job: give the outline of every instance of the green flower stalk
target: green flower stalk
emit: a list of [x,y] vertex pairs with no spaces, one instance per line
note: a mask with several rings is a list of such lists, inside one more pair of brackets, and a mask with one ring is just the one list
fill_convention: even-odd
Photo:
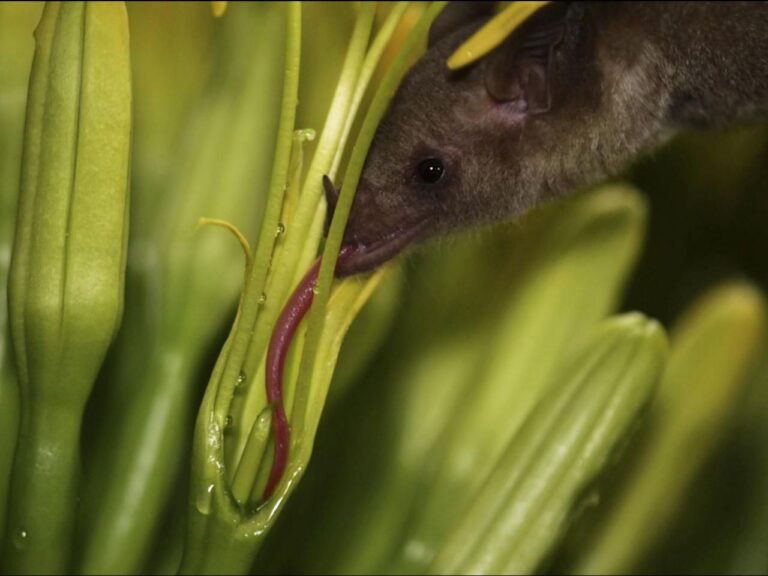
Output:
[[94,381],[121,320],[127,232],[131,117],[131,91],[128,23],[124,3],[47,3],[36,36],[37,43],[28,98],[20,193],[9,285],[9,312],[20,391],[20,429],[12,476],[9,516],[2,565],[7,572],[67,572],[69,565],[78,497],[81,421]]

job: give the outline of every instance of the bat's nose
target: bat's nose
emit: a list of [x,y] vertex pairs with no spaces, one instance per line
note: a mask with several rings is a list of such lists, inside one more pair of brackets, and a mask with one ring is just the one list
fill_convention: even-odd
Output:
[[[343,241],[343,245],[354,245],[367,244],[375,241],[387,234],[396,223],[386,221],[386,213],[379,204],[376,194],[369,188],[362,180],[352,206],[346,227]],[[336,207],[339,195],[338,191],[328,176],[323,176],[323,184],[327,206],[325,225],[325,235],[327,236]]]
[[360,189],[353,203],[345,232],[343,243],[356,245],[369,244],[378,240],[385,236],[391,231],[393,223],[388,222],[387,213],[383,211],[375,195],[364,189]]

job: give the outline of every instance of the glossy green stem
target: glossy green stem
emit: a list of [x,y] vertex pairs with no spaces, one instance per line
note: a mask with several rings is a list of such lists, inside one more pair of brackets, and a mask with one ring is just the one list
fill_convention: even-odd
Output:
[[191,516],[188,526],[189,534],[195,534],[194,540],[205,544],[196,546],[186,546],[179,574],[248,574],[263,539],[263,533],[255,533],[252,538],[244,538],[234,534],[237,527],[235,523],[229,522],[223,515],[215,514],[209,517],[198,515]]
[[79,454],[80,420],[78,412],[56,403],[36,403],[33,408],[22,411],[12,487],[13,503],[10,516],[2,569],[4,573],[67,573],[71,554],[70,539],[75,521],[80,458]]

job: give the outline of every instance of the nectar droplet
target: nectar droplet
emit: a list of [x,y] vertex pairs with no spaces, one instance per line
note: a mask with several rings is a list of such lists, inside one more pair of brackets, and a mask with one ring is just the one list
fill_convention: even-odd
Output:
[[210,484],[204,492],[198,494],[195,504],[197,509],[201,514],[206,515],[210,514],[211,508],[211,501],[213,496],[214,484]]
[[301,142],[306,141],[311,141],[315,139],[316,135],[316,130],[309,128],[304,129],[299,129],[294,131],[294,137]]

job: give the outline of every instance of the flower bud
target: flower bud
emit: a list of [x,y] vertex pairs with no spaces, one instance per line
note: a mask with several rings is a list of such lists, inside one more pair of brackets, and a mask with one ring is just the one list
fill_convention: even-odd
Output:
[[4,567],[13,571],[66,571],[69,542],[73,532],[81,420],[88,397],[121,318],[128,219],[128,191],[131,121],[131,88],[127,13],[123,3],[95,2],[47,3],[36,36],[36,49],[29,87],[18,213],[9,284],[9,315],[21,393],[21,424],[13,472],[9,529],[12,533],[5,548]]

